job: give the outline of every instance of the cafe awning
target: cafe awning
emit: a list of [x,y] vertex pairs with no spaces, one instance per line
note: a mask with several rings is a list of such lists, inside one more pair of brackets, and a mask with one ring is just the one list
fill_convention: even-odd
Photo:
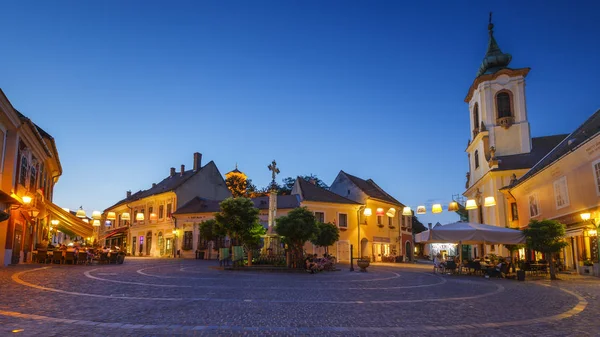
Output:
[[107,233],[107,235],[100,239],[105,239],[123,236],[125,235],[127,231],[127,227],[122,227],[113,230]]
[[89,237],[93,236],[93,226],[83,221],[79,218],[74,215],[51,202],[47,200],[45,202],[46,211],[50,213],[54,219],[59,220],[61,224],[78,235],[84,237]]

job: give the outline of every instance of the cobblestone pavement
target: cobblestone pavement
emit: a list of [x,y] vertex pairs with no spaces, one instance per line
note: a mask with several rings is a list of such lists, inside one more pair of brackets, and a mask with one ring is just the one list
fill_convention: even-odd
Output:
[[315,274],[224,271],[214,269],[215,261],[128,258],[123,265],[96,266],[25,265],[0,268],[0,335],[47,336],[83,335],[92,336],[184,336],[188,335],[251,336],[279,335],[376,336],[465,336],[600,336],[600,280],[596,278],[575,277],[560,281],[519,281],[478,277],[432,274],[430,266],[385,264],[371,266],[368,273],[350,272],[345,268],[341,271]]

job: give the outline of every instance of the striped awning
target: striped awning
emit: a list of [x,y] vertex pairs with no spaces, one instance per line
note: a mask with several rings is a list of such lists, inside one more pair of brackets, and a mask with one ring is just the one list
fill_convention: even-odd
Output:
[[94,231],[93,226],[83,221],[79,218],[74,215],[51,202],[47,200],[44,203],[47,212],[51,214],[53,218],[59,220],[60,224],[64,226],[78,235],[82,237],[89,237],[93,236]]

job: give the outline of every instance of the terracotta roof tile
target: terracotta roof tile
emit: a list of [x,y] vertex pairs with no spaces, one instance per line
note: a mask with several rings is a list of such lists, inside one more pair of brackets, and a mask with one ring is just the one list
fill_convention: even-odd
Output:
[[331,203],[354,204],[358,205],[359,203],[341,196],[337,194],[326,189],[324,189],[312,183],[305,180],[301,177],[298,177],[296,181],[299,183],[302,194],[303,199],[308,201],[325,202]]
[[354,184],[370,197],[394,204],[404,205],[397,200],[386,192],[380,187],[371,179],[365,180],[342,171]]

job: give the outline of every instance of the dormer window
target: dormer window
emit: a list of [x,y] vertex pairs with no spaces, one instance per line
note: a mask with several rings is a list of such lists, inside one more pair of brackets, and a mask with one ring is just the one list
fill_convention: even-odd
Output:
[[512,103],[512,94],[509,90],[504,90],[499,92],[496,96],[497,123],[499,125],[505,128],[510,127],[514,123],[514,119]]
[[474,153],[474,164],[476,169],[479,168],[479,158],[478,151],[477,149]]

